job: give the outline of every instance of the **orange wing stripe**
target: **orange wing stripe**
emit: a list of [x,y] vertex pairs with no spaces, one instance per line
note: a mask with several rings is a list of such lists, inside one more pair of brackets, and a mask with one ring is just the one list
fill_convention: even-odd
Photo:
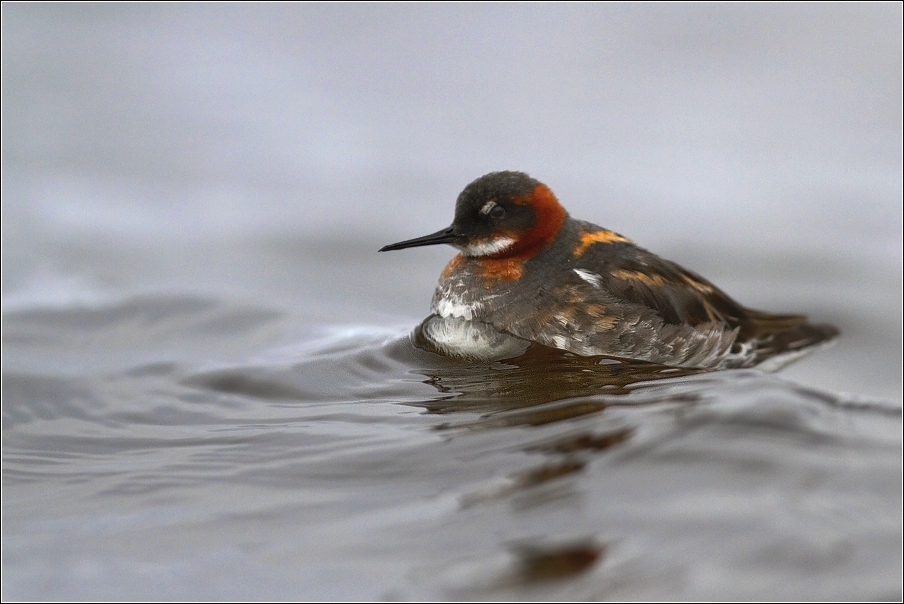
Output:
[[611,231],[605,230],[602,230],[591,233],[586,233],[581,235],[579,244],[574,249],[572,254],[576,257],[581,256],[587,249],[591,245],[595,243],[603,243],[630,242],[629,240]]
[[656,274],[650,275],[638,271],[616,270],[611,273],[612,276],[619,279],[626,279],[638,281],[650,286],[662,286],[664,285],[671,284],[673,283]]

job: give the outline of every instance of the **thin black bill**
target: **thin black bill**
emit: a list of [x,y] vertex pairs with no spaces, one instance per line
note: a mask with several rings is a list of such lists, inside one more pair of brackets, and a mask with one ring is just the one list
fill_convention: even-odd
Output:
[[432,234],[400,242],[384,246],[379,250],[380,252],[396,250],[414,247],[442,244],[451,244],[458,240],[459,236],[455,232],[452,226]]

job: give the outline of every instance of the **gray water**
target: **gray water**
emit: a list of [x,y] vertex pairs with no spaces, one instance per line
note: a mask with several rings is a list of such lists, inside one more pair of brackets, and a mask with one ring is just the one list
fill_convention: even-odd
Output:
[[[88,6],[3,4],[3,600],[420,599],[882,599],[901,599],[902,473],[900,6],[681,6]],[[756,371],[694,372],[626,363],[605,364],[536,350],[506,363],[469,365],[413,348],[407,335],[423,316],[449,248],[377,254],[379,246],[447,226],[458,190],[485,171],[523,169],[548,183],[574,216],[605,225],[703,275],[752,308],[801,313],[841,327],[840,341],[776,375]]]

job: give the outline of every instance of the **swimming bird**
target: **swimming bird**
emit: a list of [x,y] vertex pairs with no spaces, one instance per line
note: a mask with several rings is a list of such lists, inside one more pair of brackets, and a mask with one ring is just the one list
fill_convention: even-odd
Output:
[[460,250],[443,271],[431,302],[431,314],[418,326],[417,335],[442,354],[482,360],[513,358],[534,343],[584,356],[605,356],[646,361],[671,366],[723,369],[758,366],[773,371],[839,336],[835,326],[810,324],[804,315],[768,313],[745,308],[704,278],[638,246],[624,236],[591,223],[570,217],[548,186],[520,171],[491,172],[468,184],[458,197],[452,225],[435,233],[382,247],[379,252],[446,243]]

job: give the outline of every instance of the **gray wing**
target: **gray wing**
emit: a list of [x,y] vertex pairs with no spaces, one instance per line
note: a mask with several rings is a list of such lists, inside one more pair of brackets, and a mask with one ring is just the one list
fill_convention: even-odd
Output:
[[[664,364],[690,366],[716,366],[731,350],[740,329],[725,322],[716,320],[699,321],[695,324],[666,322],[661,311],[643,299],[650,294],[639,287],[636,295],[626,295],[614,288],[598,273],[578,268],[554,287],[542,286],[512,297],[504,312],[493,313],[485,319],[498,329],[519,337],[583,355],[607,355],[645,360]],[[668,300],[670,294],[661,292],[659,300]],[[677,312],[672,304],[670,312]]]

